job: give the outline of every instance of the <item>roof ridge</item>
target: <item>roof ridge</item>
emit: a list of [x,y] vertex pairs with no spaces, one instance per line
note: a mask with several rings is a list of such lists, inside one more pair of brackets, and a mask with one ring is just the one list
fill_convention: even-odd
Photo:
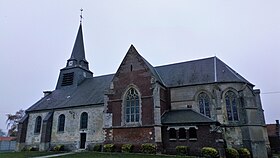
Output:
[[167,64],[156,66],[154,67],[157,68],[169,66],[177,65],[186,63],[195,62],[203,60],[208,60],[216,57],[213,57],[215,56],[211,57],[210,57],[198,59],[185,61],[179,62],[168,64]]

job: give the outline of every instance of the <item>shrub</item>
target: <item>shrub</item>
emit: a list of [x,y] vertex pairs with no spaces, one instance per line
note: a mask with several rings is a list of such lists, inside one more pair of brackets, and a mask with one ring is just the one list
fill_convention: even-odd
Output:
[[122,152],[129,153],[131,153],[133,150],[133,145],[131,144],[123,144],[121,148]]
[[185,146],[176,146],[176,151],[177,155],[188,155],[189,153],[189,147]]
[[103,147],[104,152],[114,152],[115,150],[115,145],[113,144],[105,144]]
[[215,148],[209,147],[203,147],[201,151],[202,156],[209,158],[215,158],[219,157],[219,153],[218,152]]
[[64,151],[64,145],[57,145],[53,147],[53,151]]
[[156,145],[148,143],[144,144],[143,145],[142,143],[141,148],[142,153],[155,154],[156,152]]
[[39,148],[35,146],[30,146],[28,149],[28,151],[39,151]]
[[239,158],[239,154],[237,150],[233,148],[228,148],[224,151],[226,151],[226,157],[229,158]]
[[20,150],[23,151],[28,151],[28,147],[26,146],[25,146]]
[[101,152],[102,146],[101,144],[96,144],[95,146],[94,144],[93,151],[100,152]]
[[240,157],[241,158],[251,158],[251,156],[250,151],[246,148],[241,148],[238,150]]

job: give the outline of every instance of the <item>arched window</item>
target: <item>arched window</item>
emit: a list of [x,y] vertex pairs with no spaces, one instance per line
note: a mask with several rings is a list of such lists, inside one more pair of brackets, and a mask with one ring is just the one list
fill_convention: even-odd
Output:
[[88,120],[88,114],[85,112],[84,111],[81,115],[80,124],[80,129],[86,129],[87,128]]
[[179,139],[186,139],[186,129],[184,128],[179,128]]
[[58,119],[58,130],[59,132],[63,132],[64,131],[65,123],[65,115],[63,114],[61,114]]
[[210,101],[209,96],[205,93],[203,92],[199,94],[198,99],[200,111],[200,113],[209,117],[209,118],[211,117],[210,112]]
[[230,121],[237,121],[239,120],[238,116],[237,101],[237,97],[235,93],[231,91],[228,91],[225,95],[226,106],[228,119]]
[[34,133],[38,133],[36,134],[40,133],[41,128],[41,124],[42,120],[41,116],[39,116],[36,118],[35,125]]
[[192,128],[189,128],[189,139],[197,139],[197,131],[194,127],[190,127]]
[[174,128],[170,128],[169,131],[169,139],[176,139],[177,136],[176,131]]
[[139,100],[139,96],[136,90],[132,88],[130,89],[129,89],[126,95],[125,100],[126,100],[125,105],[125,122],[128,123],[132,123],[139,122],[140,118],[140,109]]

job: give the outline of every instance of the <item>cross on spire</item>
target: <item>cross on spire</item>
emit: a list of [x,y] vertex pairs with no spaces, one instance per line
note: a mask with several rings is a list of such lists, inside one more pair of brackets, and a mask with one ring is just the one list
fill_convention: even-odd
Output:
[[80,11],[81,11],[80,18],[80,23],[82,23],[83,15],[82,16],[83,8],[81,8]]

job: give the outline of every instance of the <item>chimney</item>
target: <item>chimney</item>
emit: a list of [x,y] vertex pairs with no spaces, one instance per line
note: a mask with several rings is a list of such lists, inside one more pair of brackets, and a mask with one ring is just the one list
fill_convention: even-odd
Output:
[[279,120],[276,120],[276,134],[279,138],[280,136],[279,133],[280,135],[279,131],[280,133],[279,128]]
[[51,91],[43,91],[44,95],[44,97],[47,96],[53,92]]

